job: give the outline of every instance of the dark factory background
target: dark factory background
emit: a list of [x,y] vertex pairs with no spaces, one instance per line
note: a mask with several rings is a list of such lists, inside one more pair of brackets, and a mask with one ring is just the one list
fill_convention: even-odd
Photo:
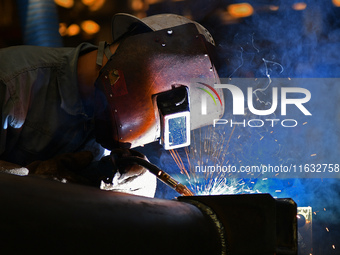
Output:
[[[270,71],[270,77],[287,78],[338,78],[340,73],[340,0],[252,0],[248,1],[234,0],[129,0],[122,1],[104,0],[0,0],[0,48],[16,45],[27,44],[61,47],[72,47],[86,41],[97,45],[99,41],[111,41],[111,18],[115,13],[126,12],[141,18],[160,13],[174,13],[182,15],[199,22],[210,31],[216,42],[219,67],[218,71],[221,78],[267,78]],[[283,162],[289,158],[301,163],[340,163],[340,123],[339,91],[338,85],[331,87],[310,87],[316,105],[313,109],[314,126],[296,129],[294,134],[280,128],[272,140],[266,139],[272,135],[269,129],[259,134],[238,129],[230,135],[226,156],[235,162],[245,162],[260,163],[264,161],[272,163]],[[227,193],[269,193],[276,197],[292,197],[300,207],[312,207],[313,231],[306,227],[310,222],[304,222],[300,228],[306,240],[300,254],[315,254],[319,255],[340,254],[340,180],[336,178],[331,179],[313,178],[316,176],[306,176],[295,179],[284,178],[262,179],[258,178],[237,180],[228,185],[234,185],[236,191]],[[155,143],[138,149],[148,156],[149,160],[183,181],[187,181],[174,161],[174,156]],[[155,196],[172,200],[177,194],[160,183]],[[177,150],[186,165],[186,150]],[[312,243],[307,238],[313,239],[313,252],[310,248]]]

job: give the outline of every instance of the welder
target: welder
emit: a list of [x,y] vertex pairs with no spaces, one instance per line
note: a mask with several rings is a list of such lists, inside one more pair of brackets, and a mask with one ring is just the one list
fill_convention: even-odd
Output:
[[[213,119],[221,118],[224,110],[222,91],[213,89],[213,84],[219,82],[213,59],[214,42],[209,32],[201,25],[182,16],[171,14],[161,14],[140,19],[128,14],[115,14],[112,20],[112,43],[100,42],[98,47],[85,42],[74,48],[51,48],[35,46],[15,46],[0,50],[0,109],[1,115],[0,144],[0,170],[24,175],[26,173],[53,177],[61,181],[85,183],[103,188],[150,196],[154,195],[156,184],[155,176],[151,174],[142,167],[134,164],[120,163],[122,159],[133,156],[145,159],[145,156],[132,149],[158,140],[166,149],[174,149],[190,145],[190,130],[212,124]],[[111,150],[111,155],[103,158],[104,148]],[[207,89],[213,103],[207,107]],[[201,112],[203,101],[206,111]]]

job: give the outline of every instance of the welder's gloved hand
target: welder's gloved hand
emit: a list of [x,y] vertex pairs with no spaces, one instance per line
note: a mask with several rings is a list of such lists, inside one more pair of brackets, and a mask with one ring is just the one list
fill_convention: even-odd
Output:
[[29,171],[29,173],[37,175],[52,178],[64,182],[71,182],[87,184],[87,180],[74,173],[79,171],[89,165],[93,161],[93,156],[91,152],[87,151],[83,151],[81,152],[67,153],[56,156],[48,160],[44,161],[35,161],[30,164],[26,166]]
[[156,176],[151,173],[143,167],[131,161],[125,160],[129,157],[138,157],[148,161],[145,155],[133,150],[127,149],[116,149],[111,152],[111,159],[114,166],[118,170],[113,178],[111,183],[106,183],[102,181],[100,188],[105,190],[109,190],[122,192],[149,197],[154,197],[156,189],[156,182],[157,184]]
[[28,169],[19,165],[9,162],[1,160],[0,161],[0,172],[12,174],[22,176],[28,175],[29,171]]

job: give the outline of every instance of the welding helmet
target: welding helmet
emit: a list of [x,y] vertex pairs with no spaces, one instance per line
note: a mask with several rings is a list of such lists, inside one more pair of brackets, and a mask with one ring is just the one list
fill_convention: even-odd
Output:
[[213,85],[220,82],[213,62],[211,58],[211,52],[214,47],[214,42],[211,35],[203,26],[184,17],[172,14],[161,14],[140,19],[128,14],[118,14],[113,17],[112,28],[113,42],[119,42],[119,46],[112,56],[105,42],[99,46],[97,62],[100,66],[104,52],[109,60],[101,70],[95,84],[96,92],[95,123],[96,139],[104,148],[111,149],[119,147],[132,148],[150,143],[159,140],[165,149],[173,149],[190,145],[190,130],[213,124],[213,120],[221,118],[224,111],[224,102],[222,89],[214,89]]

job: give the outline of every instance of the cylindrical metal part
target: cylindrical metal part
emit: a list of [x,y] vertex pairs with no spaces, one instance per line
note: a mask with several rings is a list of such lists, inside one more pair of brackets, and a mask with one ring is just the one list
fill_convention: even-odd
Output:
[[217,228],[221,230],[221,241],[225,240],[225,245],[229,254],[240,255],[297,255],[297,221],[296,217],[297,211],[297,205],[293,200],[288,198],[282,199],[275,199],[269,194],[241,194],[237,195],[222,195],[196,196],[190,197],[185,195],[177,199],[184,202],[192,203],[198,207],[205,209],[204,204],[212,213],[211,218],[215,221],[217,226],[221,225],[223,229]]
[[0,174],[0,199],[1,203],[0,214],[0,254],[16,254],[20,252],[27,254],[33,253],[38,254],[50,254],[73,253],[98,254],[103,251],[114,254],[223,254],[220,235],[213,220],[199,208],[189,203],[169,200],[155,199],[113,192],[105,191],[90,187],[72,184],[64,184],[35,177],[22,177],[5,174]]

